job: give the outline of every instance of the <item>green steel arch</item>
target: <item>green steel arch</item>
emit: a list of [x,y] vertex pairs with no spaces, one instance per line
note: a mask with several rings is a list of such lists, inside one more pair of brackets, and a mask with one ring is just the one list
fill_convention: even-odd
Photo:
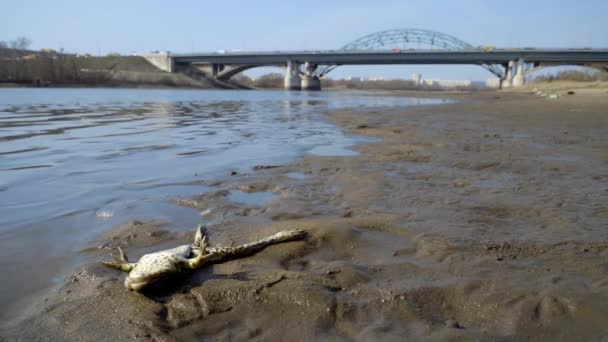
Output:
[[[350,51],[373,50],[400,49],[405,50],[422,47],[433,50],[466,50],[479,49],[457,38],[437,31],[421,29],[410,28],[408,29],[395,29],[382,31],[370,34],[360,38],[345,45],[340,50]],[[499,65],[480,65],[490,72],[500,78],[504,77],[505,72],[503,67]],[[317,70],[317,76],[322,77],[338,66],[325,66]]]

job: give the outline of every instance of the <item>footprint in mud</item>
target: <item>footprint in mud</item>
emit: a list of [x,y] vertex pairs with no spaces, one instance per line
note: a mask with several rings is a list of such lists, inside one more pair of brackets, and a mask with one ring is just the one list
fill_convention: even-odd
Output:
[[446,260],[449,256],[457,251],[457,247],[452,244],[448,239],[442,237],[436,236],[421,235],[414,239],[416,244],[415,249],[418,256],[431,259],[438,262],[442,262]]
[[210,310],[207,304],[203,298],[189,293],[190,294],[176,294],[165,306],[167,311],[166,321],[174,328],[184,326],[198,319],[204,318],[209,315]]
[[551,296],[546,296],[541,299],[541,301],[535,306],[533,314],[534,319],[538,320],[545,323],[550,322],[556,319],[561,319],[565,318],[570,317],[574,309],[574,305],[564,298],[560,298]]

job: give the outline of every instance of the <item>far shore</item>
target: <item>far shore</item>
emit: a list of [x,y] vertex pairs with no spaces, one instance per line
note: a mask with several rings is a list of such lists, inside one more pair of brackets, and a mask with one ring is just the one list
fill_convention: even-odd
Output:
[[[159,72],[124,72],[114,73],[102,82],[70,82],[34,84],[30,82],[20,82],[0,81],[0,88],[123,88],[146,89],[173,89],[208,90],[219,89],[268,90],[285,90],[280,87],[245,87],[235,83],[235,88],[219,87],[210,83],[206,80],[202,82],[181,74],[170,74]],[[321,91],[359,91],[380,92],[418,97],[423,96],[439,97],[452,96],[462,96],[463,94],[506,93],[535,92],[534,91],[562,92],[574,89],[585,91],[596,89],[602,90],[608,88],[608,82],[602,81],[546,81],[542,82],[530,83],[522,87],[505,89],[481,88],[474,89],[460,88],[441,88],[431,89],[424,87],[417,89],[392,89],[367,87],[361,88],[350,88],[342,86],[324,87]]]

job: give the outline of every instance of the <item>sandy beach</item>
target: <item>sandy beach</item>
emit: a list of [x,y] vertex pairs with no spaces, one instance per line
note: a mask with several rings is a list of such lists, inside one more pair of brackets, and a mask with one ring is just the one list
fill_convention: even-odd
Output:
[[[272,246],[253,256],[215,265],[138,293],[128,291],[123,284],[124,274],[92,262],[76,270],[65,284],[33,302],[0,330],[0,340],[54,341],[183,340],[455,340],[601,340],[608,332],[608,87],[578,89],[570,85],[546,90],[560,96],[554,99],[537,95],[529,88],[515,92],[446,93],[395,93],[410,96],[452,98],[456,103],[402,108],[355,109],[329,112],[326,117],[350,134],[374,137],[375,141],[353,147],[359,155],[335,157],[307,156],[293,164],[258,167],[245,174],[227,171],[224,180],[206,184],[211,191],[189,198],[174,199],[175,203],[200,210],[217,224],[207,227],[211,244],[228,245],[243,243],[292,227],[306,229],[308,239]],[[177,233],[166,228],[166,223],[136,218],[92,240],[82,253],[106,261],[114,247],[122,246],[133,261],[145,253],[192,242],[192,233]],[[236,189],[248,193],[273,192],[278,198],[262,205],[229,202],[227,192]]]

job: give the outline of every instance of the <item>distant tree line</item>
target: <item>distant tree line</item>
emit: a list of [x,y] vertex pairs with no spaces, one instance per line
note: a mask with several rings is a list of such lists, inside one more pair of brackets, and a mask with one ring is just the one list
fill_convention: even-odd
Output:
[[26,37],[18,37],[13,40],[8,41],[0,41],[0,81],[9,82],[34,83],[51,82],[63,79],[73,78],[75,66],[72,59],[51,49],[43,49],[39,51],[29,50],[33,40]]
[[[478,86],[464,86],[447,88],[437,85],[417,85],[411,80],[400,79],[392,80],[377,80],[373,81],[361,80],[350,80],[342,79],[322,78],[322,87],[325,89],[344,89],[367,90],[443,90],[447,89],[454,90],[475,90],[485,88]],[[284,82],[284,75],[277,73],[269,73],[253,79],[245,75],[241,74],[234,77],[233,80],[238,83],[252,88],[273,89],[282,89]]]
[[[480,85],[445,87],[436,84],[432,85],[417,85],[411,80],[374,80],[376,81],[338,79],[324,78],[322,81],[322,88],[327,89],[331,88],[338,89],[381,90],[426,90],[430,91],[437,90],[481,90],[486,88]],[[581,82],[608,81],[608,72],[593,71],[565,70],[554,74],[541,75],[532,79],[532,82],[573,81]],[[249,87],[267,89],[282,89],[283,85],[284,75],[277,73],[269,73],[253,79],[243,74],[235,76],[233,79],[238,83]]]
[[133,56],[121,56],[117,53],[113,53],[100,57],[94,57],[89,54],[79,55],[66,53],[61,49],[57,50],[46,48],[35,51],[29,49],[33,41],[25,37],[20,37],[9,41],[0,41],[0,82],[31,84],[37,86],[43,86],[53,84],[102,84],[110,80],[112,71],[132,71],[141,72],[158,71],[141,57]]
[[533,82],[542,82],[565,81],[587,82],[600,81],[608,81],[608,72],[595,71],[591,72],[582,71],[576,70],[565,70],[554,74],[542,75],[536,76],[533,80]]
[[30,83],[36,85],[43,85],[51,83],[64,82],[78,82],[80,70],[76,55],[69,55],[50,49],[43,49],[39,51],[27,50],[31,44],[31,40],[21,37],[7,43],[3,42],[0,43],[0,81],[4,82],[25,83]]
[[32,42],[29,38],[25,37],[18,37],[13,40],[7,41],[0,40],[0,49],[9,49],[26,50],[31,46]]

